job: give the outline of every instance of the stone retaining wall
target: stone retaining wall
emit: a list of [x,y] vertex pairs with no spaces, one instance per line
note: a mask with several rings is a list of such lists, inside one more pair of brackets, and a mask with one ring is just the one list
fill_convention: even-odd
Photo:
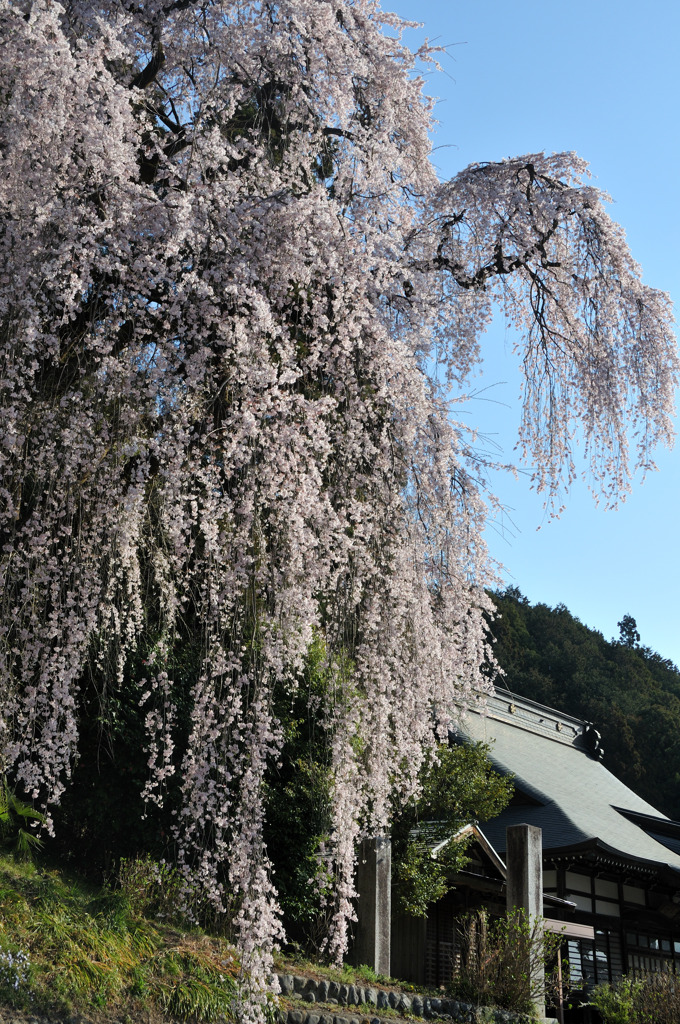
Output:
[[[280,1024],[367,1024],[384,1024],[384,1020],[371,1016],[371,1010],[391,1010],[401,1015],[450,1020],[456,1024],[524,1024],[530,1020],[527,1016],[497,1009],[474,1007],[453,999],[430,997],[393,990],[335,982],[291,975],[277,975],[282,996],[309,1004],[324,1004],[317,1009],[297,1008],[281,1008],[277,1014]],[[361,1007],[360,1013],[350,1011],[352,1007]]]

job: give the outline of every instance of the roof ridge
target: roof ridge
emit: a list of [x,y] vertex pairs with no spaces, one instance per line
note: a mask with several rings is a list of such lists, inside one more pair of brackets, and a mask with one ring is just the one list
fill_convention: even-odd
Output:
[[515,727],[539,734],[555,741],[572,746],[578,744],[592,726],[588,723],[571,715],[563,713],[513,693],[509,690],[497,687],[494,694],[490,695],[485,709],[471,709],[484,716],[509,722]]

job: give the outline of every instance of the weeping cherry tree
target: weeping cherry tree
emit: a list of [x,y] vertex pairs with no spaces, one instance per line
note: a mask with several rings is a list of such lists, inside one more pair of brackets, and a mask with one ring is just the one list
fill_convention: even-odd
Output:
[[[173,834],[180,871],[218,907],[230,906],[256,1010],[281,927],[263,832],[263,783],[282,746],[274,696],[296,689],[310,644],[323,642],[330,683],[314,711],[326,736],[332,768],[332,829],[326,849],[334,910],[327,948],[341,958],[352,913],[354,853],[359,838],[387,828],[393,794],[413,795],[422,761],[459,707],[483,697],[490,565],[482,537],[488,502],[475,438],[456,420],[455,408],[480,357],[480,338],[498,305],[519,331],[524,384],[520,447],[549,503],[575,475],[575,433],[585,444],[588,471],[610,503],[625,495],[633,472],[651,468],[654,447],[668,441],[677,364],[669,298],[643,284],[620,228],[611,221],[581,159],[570,153],[474,164],[449,181],[439,182],[430,158],[431,105],[413,68],[433,52],[411,53],[400,40],[401,23],[371,0],[101,0],[1,0],[0,9],[0,373],[1,770],[46,812],[59,803],[78,755],[85,678],[106,705],[135,658],[145,662],[136,684],[147,737],[146,801],[162,803],[172,782],[179,794]],[[190,637],[196,670],[179,701],[172,654]]]

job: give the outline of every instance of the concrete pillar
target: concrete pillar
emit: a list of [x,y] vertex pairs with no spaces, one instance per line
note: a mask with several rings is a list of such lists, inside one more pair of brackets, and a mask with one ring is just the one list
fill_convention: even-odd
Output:
[[[508,827],[506,833],[506,865],[507,869],[506,888],[506,907],[509,915],[518,910],[523,911],[524,917],[533,926],[536,921],[541,921],[543,916],[542,831],[539,827],[523,824]],[[533,1002],[539,1017],[545,1017],[544,974],[542,958],[537,957],[532,966],[532,991],[534,995]]]
[[365,964],[380,974],[390,976],[391,906],[391,838],[382,836],[366,840],[360,845],[357,866],[358,918],[351,959],[356,965]]

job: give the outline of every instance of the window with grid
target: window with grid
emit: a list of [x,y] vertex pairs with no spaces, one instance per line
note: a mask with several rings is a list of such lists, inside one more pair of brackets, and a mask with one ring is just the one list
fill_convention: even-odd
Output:
[[680,941],[668,936],[663,937],[647,933],[626,931],[626,940],[629,970],[634,974],[667,970],[680,971]]
[[595,985],[616,980],[622,973],[622,961],[620,941],[617,933],[599,930],[595,934],[594,940],[582,939],[569,939],[567,943],[567,958],[569,966],[571,984],[574,989],[591,988]]

